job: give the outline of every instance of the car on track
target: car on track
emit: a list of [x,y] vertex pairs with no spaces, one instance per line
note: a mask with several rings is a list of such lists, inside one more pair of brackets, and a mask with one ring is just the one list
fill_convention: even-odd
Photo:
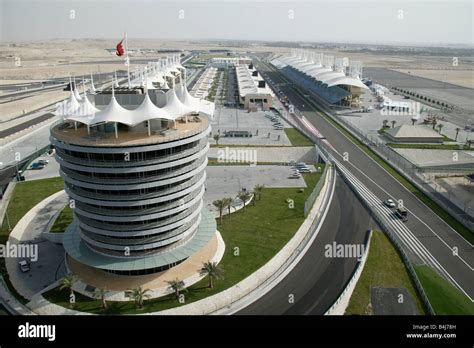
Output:
[[383,202],[385,206],[389,207],[390,208],[394,208],[395,206],[395,202],[391,199],[390,198],[388,199]]
[[401,219],[402,219],[403,222],[406,222],[408,219],[408,211],[403,207],[398,207],[395,212],[395,215]]

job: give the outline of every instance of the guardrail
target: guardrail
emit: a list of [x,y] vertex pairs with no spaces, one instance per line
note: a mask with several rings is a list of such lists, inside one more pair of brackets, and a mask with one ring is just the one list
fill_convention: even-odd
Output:
[[[371,229],[366,239],[366,247],[359,263],[356,269],[355,269],[351,278],[347,283],[343,291],[333,305],[328,309],[324,315],[330,315],[339,308],[338,307],[342,301],[348,301],[351,299],[346,297],[351,295],[363,270],[364,266],[369,254],[371,238],[372,236],[372,231]],[[338,314],[345,314],[343,313],[335,313]]]
[[230,309],[232,305],[246,297],[251,293],[260,289],[264,289],[268,284],[285,275],[285,271],[289,268],[292,263],[304,254],[305,250],[309,245],[308,244],[315,236],[323,222],[322,216],[323,218],[330,204],[336,177],[335,174],[335,170],[333,166],[327,166],[331,168],[332,176],[328,181],[328,187],[325,191],[321,207],[317,213],[306,234],[295,249],[287,259],[279,266],[277,270],[273,272],[269,275],[265,274],[266,278],[260,281],[260,283],[255,287],[248,287],[246,291],[239,294],[239,296],[230,300],[225,306],[218,308],[208,314],[222,311],[225,308]]
[[[350,179],[346,177],[343,171],[339,170],[339,172],[345,181],[356,195],[379,225],[389,238],[393,244],[399,252],[402,257],[403,262],[407,269],[412,279],[426,309],[430,315],[435,315],[434,309],[433,309],[410,260],[396,237],[397,233],[390,225],[385,222],[385,220],[364,198],[353,184]],[[337,164],[335,164],[335,165],[337,169]]]
[[325,178],[327,174],[328,168],[332,165],[328,163],[325,167],[323,172],[319,180],[315,186],[313,190],[306,200],[305,202],[304,209],[304,216],[306,217],[308,214],[311,208],[314,204],[324,184]]

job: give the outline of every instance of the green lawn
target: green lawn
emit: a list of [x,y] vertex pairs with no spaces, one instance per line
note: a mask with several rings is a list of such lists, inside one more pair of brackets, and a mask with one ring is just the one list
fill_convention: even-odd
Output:
[[[261,200],[257,200],[255,205],[251,204],[245,209],[224,217],[223,225],[218,224],[218,228],[226,244],[225,254],[220,264],[225,273],[224,279],[217,281],[213,289],[207,287],[207,278],[191,286],[188,293],[185,293],[187,303],[196,301],[229,288],[253,273],[267,262],[290,240],[304,220],[304,202],[322,175],[318,173],[303,174],[308,187],[301,193],[298,188],[264,188]],[[100,301],[81,296],[76,297],[76,309],[95,313],[110,314],[116,313],[127,314],[157,311],[175,307],[180,305],[174,296],[170,295],[164,297],[145,301],[145,309],[137,310],[133,302],[110,302],[110,308],[106,311],[100,310]],[[49,300],[65,307],[69,307],[67,290],[54,289],[43,295]],[[294,199],[294,208],[290,209],[285,201],[289,198]],[[238,249],[238,255],[235,254]]]
[[308,138],[298,130],[294,128],[284,128],[284,130],[292,145],[295,146],[314,146],[314,143]]
[[61,212],[58,217],[55,221],[50,231],[50,232],[55,233],[63,233],[72,221],[73,219],[73,209],[72,209],[68,206],[66,206]]
[[375,231],[372,236],[369,256],[353,293],[351,297],[350,302],[345,314],[348,315],[367,315],[372,314],[370,305],[371,299],[371,287],[402,288],[406,288],[412,297],[421,315],[426,313],[422,302],[399,253],[382,231]]
[[[53,178],[39,180],[19,182],[16,185],[7,209],[10,225],[12,229],[23,216],[33,207],[47,197],[63,189],[64,187],[63,178],[57,177]],[[0,242],[5,243],[10,232],[5,218],[0,229]]]
[[428,266],[424,265],[414,267],[420,281],[425,291],[434,310],[437,315],[474,315],[474,303],[471,302],[467,296],[466,296],[445,279]]
[[294,91],[307,101],[308,105],[311,105],[319,115],[323,117],[336,128],[340,130],[346,137],[380,165],[427,206],[458,233],[471,243],[474,243],[474,234],[467,228],[453,217],[441,207],[427,196],[427,195],[412,184],[401,174],[389,164],[386,162],[368,146],[359,141],[355,136],[334,120],[317,106],[314,102],[307,98],[297,89],[293,88]]
[[445,144],[406,144],[388,143],[387,145],[393,148],[398,148],[419,149],[423,149],[444,150],[460,150],[460,149],[459,145],[455,145],[451,144],[447,145]]

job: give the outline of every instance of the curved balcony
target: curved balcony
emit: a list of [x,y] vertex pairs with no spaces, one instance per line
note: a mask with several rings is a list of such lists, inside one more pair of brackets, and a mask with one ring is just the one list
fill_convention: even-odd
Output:
[[[56,155],[58,156],[68,163],[84,166],[98,167],[100,168],[105,167],[109,167],[113,168],[117,167],[121,168],[126,167],[132,167],[138,164],[147,166],[153,164],[169,162],[190,156],[204,149],[208,144],[208,139],[201,139],[196,146],[172,154],[168,154],[145,160],[132,160],[128,161],[120,160],[100,160],[94,159],[94,160],[66,154],[63,149],[57,146]],[[146,154],[146,152],[142,152],[140,153]]]
[[79,213],[79,215],[92,219],[101,221],[122,222],[133,222],[144,221],[166,217],[174,214],[179,213],[193,206],[199,202],[203,197],[199,195],[187,203],[179,204],[175,207],[166,210],[162,210],[159,212],[149,214],[145,214],[134,216],[128,216],[124,215],[116,216],[110,216],[93,213],[85,211],[76,206],[75,211]]
[[104,206],[124,206],[150,204],[162,202],[181,197],[193,191],[204,184],[206,177],[206,173],[203,172],[178,185],[165,189],[150,193],[144,193],[121,195],[112,195],[83,190],[77,187],[70,188],[67,182],[65,184],[65,190],[68,195],[75,200],[81,201],[86,203],[103,205]]
[[[186,203],[192,200],[198,196],[202,198],[204,194],[205,190],[203,186],[202,187],[185,196],[181,199],[176,199],[169,203],[156,205],[155,203],[152,208],[144,208],[144,206],[135,206],[136,209],[120,209],[107,209],[101,206],[86,204],[82,202],[76,200],[75,205],[76,209],[79,208],[83,211],[91,213],[97,213],[98,215],[117,216],[131,216],[152,214],[158,212],[165,211]],[[128,205],[127,208],[131,208]]]
[[184,158],[169,162],[159,164],[143,166],[139,166],[119,168],[101,167],[92,167],[80,165],[73,164],[63,160],[60,156],[56,156],[56,158],[61,167],[65,167],[69,169],[74,170],[93,173],[102,173],[111,174],[115,173],[120,174],[145,172],[155,170],[165,169],[174,166],[181,165],[199,158],[206,156],[207,152],[209,148],[209,143],[203,149],[196,153],[190,156]]
[[143,183],[156,181],[178,176],[182,174],[186,173],[198,167],[203,164],[206,159],[204,157],[196,160],[190,164],[186,164],[182,165],[179,169],[165,169],[163,173],[156,175],[144,176],[140,177],[120,178],[95,176],[93,173],[92,176],[77,173],[77,172],[66,168],[62,168],[60,171],[64,173],[68,177],[84,182],[96,184],[108,184],[119,185],[124,184]]
[[85,235],[92,239],[96,240],[96,241],[108,244],[113,244],[125,246],[142,244],[143,243],[152,243],[158,241],[164,240],[175,236],[180,235],[190,228],[197,227],[200,221],[200,216],[198,216],[193,219],[187,223],[169,232],[156,235],[147,236],[131,237],[113,237],[101,235],[83,230],[80,231],[80,233]]
[[117,230],[108,230],[92,226],[88,223],[84,223],[81,219],[77,219],[77,223],[80,228],[90,232],[108,236],[125,237],[129,236],[133,237],[147,235],[152,235],[167,232],[181,226],[190,221],[194,218],[200,214],[200,209],[194,211],[189,215],[187,217],[179,219],[174,220],[178,220],[168,225],[153,228],[144,230],[143,228],[139,228],[134,230],[125,230],[121,231]]

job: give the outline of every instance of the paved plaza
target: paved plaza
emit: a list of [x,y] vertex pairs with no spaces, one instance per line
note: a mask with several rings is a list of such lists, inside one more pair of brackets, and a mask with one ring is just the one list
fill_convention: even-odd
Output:
[[[274,129],[272,121],[264,116],[264,111],[248,112],[245,109],[221,107],[223,108],[217,108],[214,117],[211,123],[212,127],[212,135],[221,134],[220,144],[253,145],[291,146],[291,143],[283,130],[278,130]],[[234,130],[244,130],[252,132],[252,137],[246,138],[228,137],[224,137],[224,131],[231,131]],[[279,121],[287,128],[292,128],[282,119]],[[216,144],[211,135],[210,140],[210,144]]]

